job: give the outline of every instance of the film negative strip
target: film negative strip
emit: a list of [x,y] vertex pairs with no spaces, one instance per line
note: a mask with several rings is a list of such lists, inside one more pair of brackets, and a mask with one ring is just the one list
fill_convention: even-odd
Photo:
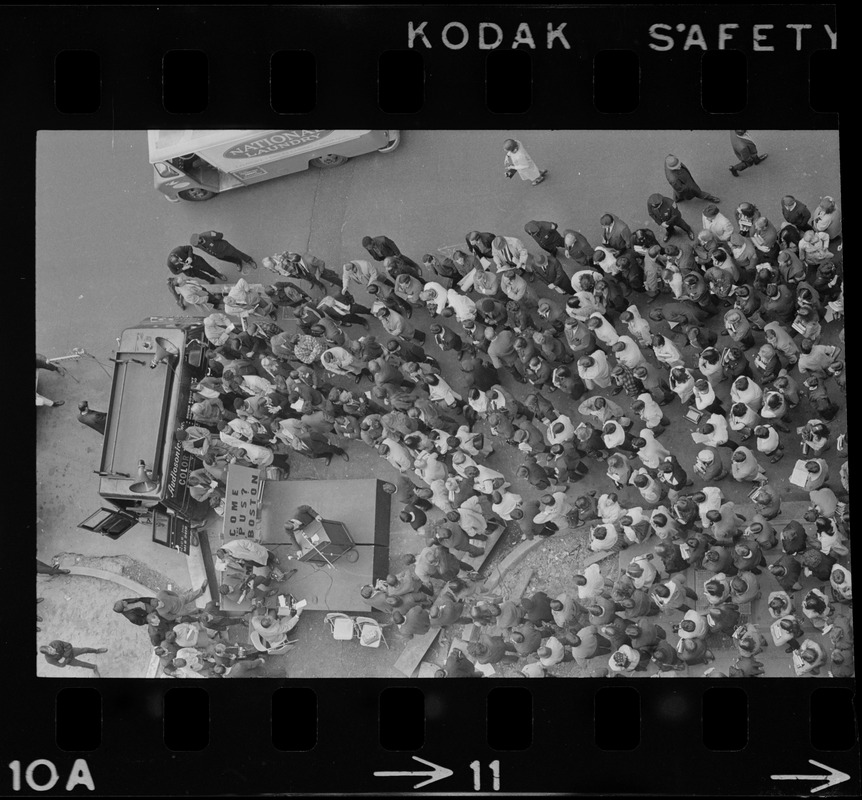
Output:
[[[835,5],[251,7],[250,6],[3,9],[8,214],[15,287],[35,297],[37,384],[33,469],[25,480],[10,471],[12,523],[0,569],[16,603],[7,620],[2,784],[6,794],[505,794],[850,795],[861,791],[855,695],[844,296],[841,171],[850,148],[837,123],[846,92]],[[18,607],[36,601],[36,631]],[[23,570],[36,544],[37,582]]]

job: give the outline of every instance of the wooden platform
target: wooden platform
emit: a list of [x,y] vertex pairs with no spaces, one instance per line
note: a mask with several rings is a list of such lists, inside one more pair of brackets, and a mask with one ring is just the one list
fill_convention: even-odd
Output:
[[[418,669],[428,651],[434,644],[440,633],[441,628],[433,628],[423,636],[416,636],[408,642],[395,664],[396,669],[409,677]],[[470,565],[475,571],[479,571],[490,556],[494,548],[508,529],[504,526],[490,535],[484,543],[484,552],[478,556],[461,555],[460,560]]]
[[[280,585],[280,591],[290,593],[298,600],[307,600],[307,610],[337,611],[368,614],[372,609],[360,595],[360,587],[386,575],[389,570],[389,535],[390,495],[382,490],[382,482],[375,479],[345,480],[305,480],[267,481],[264,490],[261,515],[259,540],[276,554],[285,573],[296,572]],[[346,554],[330,565],[298,560],[283,530],[283,523],[303,504],[309,505],[324,518],[343,522],[355,544],[354,551],[359,557],[351,562]],[[222,607],[228,610],[243,610],[240,606],[223,597]]]

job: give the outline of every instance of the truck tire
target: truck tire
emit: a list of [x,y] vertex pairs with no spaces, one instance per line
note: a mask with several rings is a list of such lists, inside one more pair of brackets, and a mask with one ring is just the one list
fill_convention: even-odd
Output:
[[179,191],[178,196],[183,200],[195,202],[205,201],[210,199],[215,196],[215,193],[209,190],[198,188]]
[[348,161],[348,157],[335,154],[329,154],[316,158],[310,160],[309,164],[314,167],[324,169],[342,165]]

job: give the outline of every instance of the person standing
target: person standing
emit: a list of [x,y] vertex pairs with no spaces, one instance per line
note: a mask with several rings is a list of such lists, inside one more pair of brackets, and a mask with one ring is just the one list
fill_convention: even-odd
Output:
[[562,235],[558,232],[558,224],[554,222],[533,220],[527,223],[524,227],[525,232],[530,235],[539,246],[546,252],[552,256],[556,256],[558,249],[565,246],[565,242]]
[[781,206],[782,214],[786,222],[793,226],[799,231],[803,233],[808,230],[812,230],[811,219],[811,212],[805,204],[790,195],[785,195],[781,201]]
[[45,660],[53,666],[64,668],[68,666],[80,667],[92,670],[96,677],[101,677],[98,667],[94,664],[80,660],[78,656],[91,653],[100,654],[107,652],[107,648],[74,647],[71,643],[61,640],[54,640],[47,645],[40,647],[39,651],[45,656]]
[[159,591],[156,598],[155,609],[159,616],[169,621],[174,621],[185,615],[196,613],[198,609],[194,601],[203,594],[209,582],[204,580],[199,589],[179,594],[171,590],[163,590]]
[[658,193],[653,193],[648,200],[648,212],[653,221],[664,229],[663,241],[667,242],[675,229],[679,228],[686,233],[690,240],[694,240],[694,233],[689,225],[683,218],[675,202],[669,198]]
[[520,141],[512,139],[506,139],[503,146],[506,153],[504,160],[504,165],[507,177],[512,178],[516,172],[522,180],[530,180],[534,186],[543,182],[548,174],[548,170],[540,170],[524,148]]
[[227,281],[227,276],[214,269],[205,259],[195,253],[190,245],[178,246],[170,251],[167,260],[167,265],[172,274],[177,275],[182,274],[203,280],[211,284],[218,280]]
[[142,626],[146,624],[149,614],[155,611],[156,597],[138,597],[119,600],[114,604],[113,609],[116,613],[123,615],[128,621],[137,626]]
[[674,154],[669,154],[665,160],[665,176],[674,192],[674,201],[681,202],[695,198],[699,198],[714,203],[719,203],[721,199],[701,189],[686,166]]
[[388,237],[384,235],[375,237],[363,236],[361,243],[375,261],[383,262],[384,258],[402,255],[397,245]]
[[765,160],[769,156],[766,154],[759,155],[755,144],[748,131],[742,129],[730,131],[730,142],[735,154],[740,162],[728,168],[734,177],[739,177],[739,172],[756,165]]
[[253,258],[239,250],[228,242],[220,232],[212,230],[197,234],[192,234],[190,241],[191,245],[220,260],[235,264],[240,270],[241,274],[246,267],[254,269],[257,265]]

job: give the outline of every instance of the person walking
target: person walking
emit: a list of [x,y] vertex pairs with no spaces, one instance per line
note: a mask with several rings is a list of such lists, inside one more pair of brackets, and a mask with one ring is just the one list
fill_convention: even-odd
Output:
[[511,178],[517,173],[522,180],[530,180],[534,186],[543,182],[548,174],[548,170],[540,170],[524,148],[520,141],[513,139],[506,139],[503,146],[506,153],[504,160],[505,173],[507,177]]
[[198,234],[193,234],[190,239],[190,244],[220,260],[235,264],[239,268],[241,275],[245,268],[256,269],[257,264],[252,257],[239,250],[227,241],[221,232],[211,230]]
[[756,165],[765,160],[769,156],[766,154],[758,154],[757,148],[748,131],[739,129],[730,132],[730,142],[735,154],[740,162],[728,168],[734,177],[739,177],[739,172]]
[[669,154],[665,160],[665,177],[674,192],[674,202],[680,202],[696,198],[715,203],[720,202],[720,198],[701,189],[686,166],[674,154]]
[[44,655],[46,661],[53,666],[63,668],[70,666],[91,669],[96,677],[101,677],[98,667],[94,664],[80,660],[79,656],[87,654],[100,654],[108,652],[106,648],[74,647],[71,643],[61,640],[54,640],[48,644],[39,648],[40,653]]
[[[38,381],[39,375],[38,370],[41,369],[60,373],[61,375],[65,375],[65,370],[57,365],[52,363],[43,356],[37,353],[36,356],[36,387],[38,390]],[[58,407],[64,405],[65,400],[53,400],[38,393],[36,391],[36,405],[41,406]]]

